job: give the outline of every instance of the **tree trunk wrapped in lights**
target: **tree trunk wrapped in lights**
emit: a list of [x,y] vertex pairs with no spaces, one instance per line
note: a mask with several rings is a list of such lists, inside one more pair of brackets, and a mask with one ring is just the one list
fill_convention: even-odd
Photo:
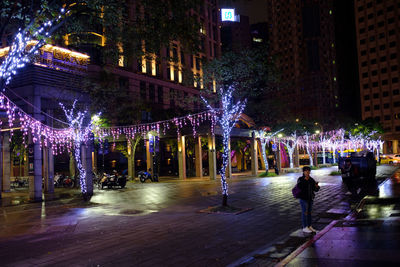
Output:
[[312,166],[313,166],[313,161],[310,142],[310,136],[308,132],[305,132],[304,138],[305,138],[306,147],[307,153],[309,157],[309,165]]
[[220,170],[221,178],[221,182],[223,198],[222,205],[227,207],[228,187],[226,180],[226,169],[228,165],[228,161],[230,160],[229,142],[230,136],[231,131],[244,109],[246,105],[246,100],[234,102],[233,97],[234,87],[230,86],[226,89],[221,88],[218,92],[221,99],[222,105],[222,109],[216,109],[212,107],[204,97],[201,97],[207,106],[208,109],[216,116],[217,120],[221,126],[223,134],[223,146],[224,150],[222,156],[222,165]]
[[292,137],[287,137],[283,142],[286,147],[288,150],[288,152],[290,160],[290,168],[294,168],[293,159],[293,154],[298,141],[297,136],[295,131],[291,136]]
[[86,169],[83,167],[81,155],[81,146],[85,143],[91,141],[92,124],[90,120],[87,126],[83,126],[85,118],[87,117],[87,111],[83,112],[78,111],[77,113],[75,110],[76,100],[75,100],[71,109],[66,109],[62,103],[59,104],[62,108],[69,123],[69,127],[73,133],[73,138],[74,154],[77,168],[79,172],[79,179],[80,183],[81,191],[84,197],[87,197],[86,172]]
[[267,157],[266,152],[266,145],[272,138],[272,137],[276,136],[279,132],[283,131],[283,129],[280,130],[273,133],[269,134],[264,130],[260,130],[256,131],[257,136],[260,140],[262,153],[263,155],[263,159],[265,166],[266,172],[268,172],[269,166]]

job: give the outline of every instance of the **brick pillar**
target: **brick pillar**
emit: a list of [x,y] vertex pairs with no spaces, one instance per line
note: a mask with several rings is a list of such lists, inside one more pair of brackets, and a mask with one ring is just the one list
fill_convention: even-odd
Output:
[[281,173],[282,168],[281,163],[281,152],[280,154],[281,148],[281,144],[279,141],[277,144],[277,149],[276,154],[277,152],[276,162],[279,173]]
[[54,193],[54,156],[52,147],[50,146],[48,149],[48,192],[46,193]]
[[179,173],[179,179],[186,179],[186,164],[185,141],[185,136],[180,136],[182,137],[178,137],[178,155]]
[[42,172],[43,182],[44,192],[47,193],[49,188],[49,180],[48,157],[48,148],[43,146],[42,149],[42,154],[43,164]]
[[2,191],[5,192],[10,192],[10,185],[11,165],[10,144],[10,133],[8,132],[3,132],[2,137],[3,137],[2,142]]
[[393,140],[392,143],[393,154],[395,154],[399,153],[398,146],[398,140]]
[[40,147],[39,140],[37,140],[37,142],[33,144],[33,157],[34,155],[33,163],[34,173],[33,171],[33,176],[30,177],[29,182],[29,198],[34,201],[42,201],[42,153]]
[[201,138],[202,137],[198,136],[196,137],[195,138],[195,159],[196,173],[196,177],[198,177],[202,178],[203,176],[202,155]]
[[132,161],[133,157],[132,153],[135,153],[132,151],[132,147],[131,143],[128,142],[127,146],[128,160],[127,158],[128,162],[128,178],[134,179],[134,174],[133,163]]
[[93,176],[92,161],[92,157],[91,153],[92,149],[92,144],[88,142],[89,143],[81,145],[81,155],[82,165],[85,170],[86,174],[85,178],[84,178],[86,183],[87,195],[89,197],[93,195]]
[[216,178],[217,171],[216,162],[215,140],[215,136],[210,133],[208,135],[208,155],[209,167],[209,171],[210,179],[215,180]]
[[[262,152],[262,148],[261,147],[262,145],[260,141],[257,141],[257,148],[260,159],[261,164],[261,168],[267,172],[269,171],[266,168],[264,160],[264,156]],[[267,147],[269,143],[267,143],[266,145]],[[268,156],[267,159],[265,160],[268,160]],[[267,148],[266,149],[267,151]]]
[[295,167],[299,167],[300,166],[299,159],[299,150],[298,145],[295,146],[294,157],[294,165]]
[[76,176],[76,169],[75,162],[75,158],[73,153],[69,153],[70,158],[69,165],[69,170],[70,176],[71,178]]
[[151,152],[150,151],[150,144],[149,140],[144,141],[146,142],[146,157],[147,171],[151,168],[150,174],[151,172],[152,177],[154,177],[153,160],[153,156]]
[[257,176],[258,172],[258,158],[257,141],[255,136],[255,132],[252,132],[251,147],[251,172],[253,176]]

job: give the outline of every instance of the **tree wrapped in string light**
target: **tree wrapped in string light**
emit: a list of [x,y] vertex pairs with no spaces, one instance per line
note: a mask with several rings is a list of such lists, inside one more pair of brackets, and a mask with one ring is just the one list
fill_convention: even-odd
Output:
[[282,141],[288,150],[288,152],[290,160],[290,168],[292,168],[294,167],[293,160],[293,154],[298,141],[298,138],[296,132],[290,135],[292,136],[287,137]]
[[[0,66],[1,87],[4,92],[5,89],[5,85],[9,84],[13,75],[15,75],[18,69],[22,68],[29,62],[30,62],[33,56],[38,53],[40,48],[46,43],[46,39],[49,38],[52,33],[62,25],[64,21],[63,19],[66,12],[64,8],[62,8],[59,15],[41,24],[36,30],[32,31],[32,26],[37,22],[32,20],[31,24],[23,29],[19,29],[18,33],[15,36],[13,42],[10,47],[7,55]],[[34,44],[29,47],[28,44]]]
[[325,151],[328,145],[327,144],[327,140],[326,136],[324,132],[320,132],[322,133],[318,133],[320,134],[319,143],[322,149],[323,164],[326,164],[326,158]]
[[62,103],[59,104],[62,108],[69,123],[69,127],[73,133],[74,153],[75,158],[79,174],[80,183],[81,191],[84,197],[86,197],[88,192],[87,193],[86,174],[86,170],[82,163],[81,152],[81,148],[82,144],[90,141],[92,129],[92,122],[90,121],[87,126],[84,126],[84,121],[87,117],[87,111],[81,112],[80,111],[76,112],[75,108],[77,100],[75,100],[71,109],[66,109]]
[[221,125],[223,138],[223,144],[222,165],[220,170],[222,191],[223,197],[222,206],[227,206],[228,188],[226,180],[226,170],[228,165],[228,161],[230,161],[230,155],[229,144],[230,134],[233,128],[244,109],[246,105],[247,100],[239,101],[235,102],[233,98],[234,86],[230,86],[226,89],[220,88],[220,90],[218,91],[222,105],[222,109],[218,110],[212,107],[204,97],[201,98],[205,103],[207,107],[217,118],[217,122]]
[[256,131],[256,134],[259,139],[260,139],[261,149],[263,155],[263,159],[265,166],[266,172],[268,172],[269,166],[267,157],[266,152],[266,146],[269,141],[280,132],[284,130],[285,129],[282,129],[273,133],[269,133],[264,129]]
[[313,164],[313,160],[311,148],[310,139],[310,134],[309,132],[305,132],[303,137],[305,140],[305,144],[307,153],[309,157],[309,164],[312,168]]

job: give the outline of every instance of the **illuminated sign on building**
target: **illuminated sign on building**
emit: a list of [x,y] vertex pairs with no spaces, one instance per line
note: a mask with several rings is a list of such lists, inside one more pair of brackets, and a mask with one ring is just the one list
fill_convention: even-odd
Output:
[[221,9],[221,20],[224,21],[235,21],[235,9]]

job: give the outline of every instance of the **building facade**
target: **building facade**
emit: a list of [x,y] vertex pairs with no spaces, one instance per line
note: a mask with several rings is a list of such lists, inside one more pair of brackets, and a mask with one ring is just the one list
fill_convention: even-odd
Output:
[[399,143],[400,137],[400,73],[399,69],[400,61],[400,3],[397,1],[391,1],[375,0],[373,1],[361,0],[354,1],[358,57],[362,119],[372,118],[380,122],[384,130],[384,153],[400,153]]
[[[137,58],[129,59],[120,56],[119,63],[115,62],[115,67],[110,71],[118,77],[121,89],[126,89],[135,100],[163,109],[178,107],[195,111],[199,108],[200,102],[198,96],[204,85],[199,80],[203,74],[202,67],[203,63],[220,56],[221,52],[221,39],[220,32],[221,20],[219,10],[218,1],[214,0],[204,0],[201,8],[197,12],[191,11],[189,13],[198,17],[201,28],[199,33],[200,37],[200,51],[196,54],[189,54],[184,52],[182,47],[179,43],[174,41],[167,47],[162,48],[157,55],[147,55],[138,60]],[[135,6],[134,1],[130,1],[129,5],[131,9],[128,13],[133,21]],[[101,69],[94,64],[89,69],[90,72],[97,72]],[[190,99],[197,99],[199,101],[188,103]],[[104,45],[105,41],[101,41],[99,45]],[[92,34],[99,36],[98,32]],[[145,53],[144,45],[143,49]]]
[[279,92],[270,96],[285,103],[284,108],[288,110],[285,114],[292,114],[293,118],[283,118],[290,121],[297,119],[313,121],[323,124],[329,124],[334,120],[336,111],[339,107],[338,98],[338,89],[336,73],[336,58],[333,0],[320,0],[316,1],[308,0],[303,1],[295,0],[286,1],[268,0],[267,6],[269,29],[269,36],[271,53],[276,59],[276,63],[281,73],[282,88]]
[[221,33],[222,51],[230,51],[239,52],[243,49],[249,49],[252,43],[250,27],[249,20],[249,16],[237,15],[238,21],[226,21],[222,22]]

